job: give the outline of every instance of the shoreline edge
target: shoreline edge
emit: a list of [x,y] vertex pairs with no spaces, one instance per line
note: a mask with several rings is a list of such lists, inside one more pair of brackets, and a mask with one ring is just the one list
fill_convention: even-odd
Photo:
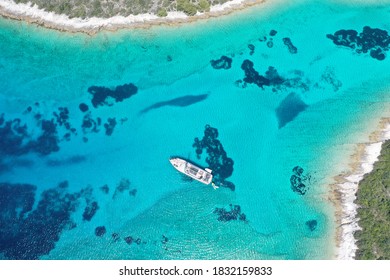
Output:
[[370,173],[373,169],[374,165],[381,153],[382,145],[385,141],[390,139],[390,118],[382,118],[379,125],[379,129],[371,134],[367,143],[363,143],[357,144],[356,152],[352,155],[351,170],[346,174],[341,174],[335,177],[334,191],[333,196],[336,200],[336,221],[337,226],[336,231],[336,259],[341,260],[351,260],[355,259],[357,248],[357,240],[354,236],[355,232],[361,229],[358,223],[359,221],[357,210],[359,206],[355,202],[359,184],[366,174]]
[[30,1],[26,4],[21,3],[17,4],[11,0],[2,0],[0,3],[0,16],[11,19],[23,21],[59,31],[72,32],[81,32],[90,35],[94,35],[100,31],[104,30],[111,31],[115,31],[120,29],[139,28],[148,28],[152,26],[165,25],[177,25],[220,16],[229,14],[235,11],[241,10],[251,6],[268,2],[265,0],[231,0],[225,3],[211,6],[209,12],[199,13],[193,16],[188,16],[183,12],[168,12],[167,17],[158,17],[157,15],[149,13],[136,15],[130,15],[126,17],[122,16],[115,16],[108,18],[98,18],[94,17],[85,19],[79,18],[70,18],[66,15],[49,12],[39,9],[37,5],[32,5]]

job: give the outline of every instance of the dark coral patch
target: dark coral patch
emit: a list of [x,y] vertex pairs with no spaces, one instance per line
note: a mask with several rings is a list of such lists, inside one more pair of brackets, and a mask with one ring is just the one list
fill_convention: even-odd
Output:
[[91,133],[97,133],[100,131],[99,128],[101,124],[101,119],[99,118],[93,119],[91,115],[91,112],[86,113],[83,118],[81,127],[84,134]]
[[275,30],[271,30],[269,34],[271,36],[275,36],[277,33],[277,31]]
[[80,191],[80,195],[85,199],[86,205],[86,206],[82,215],[84,221],[90,221],[94,216],[99,209],[99,207],[98,203],[94,197],[93,194],[93,190],[92,186],[88,185],[88,186]]
[[98,211],[99,207],[98,203],[95,201],[94,201],[90,203],[89,202],[85,209],[82,216],[84,221],[90,221],[96,213]]
[[[27,119],[24,124],[20,118],[15,118],[7,121],[2,113],[0,116],[0,154],[3,156],[19,156],[31,153],[36,153],[40,155],[45,156],[60,150],[60,141],[71,141],[71,135],[77,135],[77,130],[70,124],[70,110],[66,107],[59,107],[57,110],[53,111],[49,118],[47,118],[41,113],[34,112],[35,107],[29,106],[26,113],[34,113],[26,117]],[[28,127],[27,124],[28,124],[33,127]]]
[[284,44],[288,47],[289,52],[292,54],[296,54],[298,50],[293,44],[290,38],[287,37],[282,39]]
[[116,119],[114,118],[108,118],[107,123],[104,124],[105,132],[105,133],[107,136],[111,136],[117,123]]
[[41,132],[39,136],[35,140],[33,137],[28,131],[27,125],[22,123],[20,119],[16,118],[12,120],[5,120],[3,113],[0,117],[0,154],[5,155],[19,156],[31,152],[35,152],[42,155],[47,155],[53,152],[59,151],[59,140],[57,130],[57,126],[54,120],[42,120],[40,126],[38,126]]
[[118,233],[112,233],[111,237],[113,238],[111,239],[115,242],[118,242],[120,239],[120,237]]
[[236,81],[236,85],[241,87],[246,88],[248,84],[254,84],[263,89],[266,87],[272,87],[272,91],[276,92],[277,90],[289,88],[298,88],[301,90],[305,91],[309,90],[308,81],[303,79],[303,71],[295,71],[291,72],[294,76],[286,78],[280,76],[276,68],[272,66],[269,66],[266,72],[262,75],[257,72],[254,67],[254,63],[249,60],[244,60],[241,66],[242,70],[244,70],[245,76],[242,80]]
[[130,181],[128,179],[124,178],[123,177],[117,186],[113,195],[113,199],[118,195],[121,193],[123,193],[125,191],[130,190]]
[[310,183],[311,176],[309,175],[304,175],[304,170],[303,168],[299,166],[295,166],[292,171],[293,171],[293,175],[290,178],[291,189],[295,192],[301,195],[303,195],[307,192],[308,188],[308,183]]
[[267,37],[265,36],[261,37],[258,39],[260,42],[265,42],[267,39]]
[[63,127],[65,131],[65,136],[64,134],[63,139],[69,141],[70,139],[71,134],[75,134],[76,136],[76,129],[72,127],[70,121],[69,122],[70,117],[70,113],[67,107],[59,107],[58,110],[58,112],[53,112],[53,116],[55,117],[55,122],[59,127]]
[[104,192],[106,194],[110,193],[109,192],[109,188],[107,184],[103,185],[101,188],[100,186],[100,190]]
[[337,78],[335,74],[334,69],[330,67],[326,67],[325,71],[324,72],[321,76],[321,81],[328,84],[332,86],[334,92],[338,91],[341,86],[342,86],[342,82],[339,80]]
[[225,208],[214,208],[216,209],[212,212],[218,215],[218,221],[226,222],[234,220],[246,221],[246,216],[245,214],[241,212],[241,207],[238,205],[234,205],[230,204],[230,210],[226,210]]
[[0,250],[7,259],[37,259],[41,256],[49,253],[55,246],[55,244],[59,239],[61,232],[65,229],[70,229],[75,226],[71,219],[71,215],[76,209],[80,195],[79,193],[71,194],[66,192],[67,183],[60,183],[58,187],[44,190],[35,210],[31,210],[34,202],[36,187],[31,185],[7,184],[0,184],[1,210],[1,224],[8,226],[0,228]]
[[6,120],[3,113],[0,117],[0,154],[4,156],[5,155],[21,155],[29,152],[29,146],[24,144],[24,139],[29,137],[27,130],[27,125],[25,124],[22,125],[20,119]]
[[125,242],[130,245],[133,243],[133,238],[130,236],[128,236],[124,238]]
[[244,60],[241,66],[241,69],[243,69],[245,73],[245,76],[243,80],[245,83],[249,83],[251,84],[253,83],[262,88],[265,86],[269,86],[270,85],[270,81],[266,78],[258,73],[254,68],[254,64],[252,61],[248,60]]
[[7,258],[14,259],[19,259],[23,258],[23,253],[18,254],[17,250],[13,249],[14,246],[17,246],[16,242],[20,239],[27,239],[28,237],[27,233],[20,231],[26,218],[26,214],[30,212],[34,206],[36,186],[26,184],[14,184],[0,183],[0,250]]
[[318,222],[316,221],[318,220],[307,220],[309,221],[305,221],[307,222],[305,223],[307,227],[308,227],[310,231],[314,231],[317,227]]
[[[25,214],[31,211],[35,200],[35,196],[36,186],[28,184],[14,184],[0,183],[0,220],[2,225],[7,225],[11,221],[15,221],[16,223],[21,219],[25,218]],[[7,227],[3,226],[0,229],[0,240],[6,237]],[[0,249],[4,243],[0,241]],[[13,226],[13,223],[8,225]]]
[[370,52],[370,56],[377,59],[378,60],[383,60],[387,57],[386,56],[382,49],[378,48],[376,49],[372,49]]
[[62,181],[64,182],[60,182],[58,185],[58,188],[65,189],[69,187],[69,182],[67,181]]
[[133,189],[129,191],[129,195],[132,196],[136,196],[137,192],[137,189]]
[[80,111],[83,112],[87,112],[89,109],[88,105],[84,103],[80,103],[79,106]]
[[42,114],[38,113],[37,112],[34,116],[35,120],[37,120],[37,121],[41,119],[42,118]]
[[161,243],[164,244],[165,244],[170,240],[164,235],[162,235]]
[[292,121],[303,111],[308,107],[301,99],[296,93],[291,93],[285,98],[284,98],[276,109],[276,115],[278,119],[279,127],[280,128],[284,127],[286,124]]
[[270,81],[270,85],[275,86],[277,86],[283,84],[286,80],[280,76],[278,72],[275,67],[271,66],[270,65],[265,73],[265,78],[269,80]]
[[278,86],[284,83],[286,79],[284,79],[280,76],[275,68],[271,66],[268,69],[265,73],[265,75],[261,75],[254,69],[254,65],[252,61],[248,60],[244,60],[244,61],[240,67],[244,70],[245,76],[243,80],[245,83],[254,84],[261,88],[264,88],[264,86]]
[[255,46],[252,44],[248,44],[248,49],[249,47],[250,53],[248,54],[253,55],[255,50]]
[[369,53],[371,57],[380,60],[384,60],[386,57],[386,53],[390,47],[390,37],[387,31],[376,28],[372,28],[368,26],[365,26],[360,34],[355,30],[346,30],[342,29],[337,31],[333,34],[327,34],[327,38],[331,39],[335,45],[341,46],[349,48],[353,50],[358,54],[363,53]]
[[226,56],[221,56],[221,58],[216,60],[212,60],[210,61],[211,65],[214,69],[230,69],[231,67],[232,62],[232,58],[230,58]]
[[116,102],[121,102],[124,100],[129,98],[137,93],[138,89],[134,84],[131,83],[118,86],[113,90],[109,88],[100,86],[91,86],[88,90],[89,93],[92,94],[92,105],[96,108],[100,106],[104,106],[105,105],[110,106],[114,105],[113,100]]
[[197,156],[199,159],[204,149],[207,154],[206,161],[209,166],[209,168],[213,170],[213,180],[217,185],[227,187],[233,190],[235,189],[234,184],[225,180],[227,178],[231,176],[233,172],[233,167],[234,163],[232,159],[227,156],[227,154],[218,138],[218,130],[214,128],[209,125],[206,125],[202,141],[195,137],[193,146],[196,150],[195,149]]
[[99,226],[95,228],[95,235],[99,237],[103,236],[106,232],[106,230],[105,226]]
[[58,112],[53,112],[53,115],[56,119],[58,125],[67,127],[68,128],[70,127],[69,120],[69,112],[68,108],[64,107],[59,107],[58,110]]
[[57,152],[60,149],[58,144],[59,142],[56,125],[53,120],[49,121],[50,120],[43,120],[42,123],[42,129],[43,133],[38,137],[36,141],[30,142],[30,148],[42,155],[47,155],[53,152]]

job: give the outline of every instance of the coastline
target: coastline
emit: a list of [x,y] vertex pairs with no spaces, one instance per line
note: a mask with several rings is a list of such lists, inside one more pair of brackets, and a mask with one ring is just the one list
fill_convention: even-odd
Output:
[[[349,172],[335,177],[337,183],[333,186],[337,189],[331,189],[334,193],[335,203],[337,211],[337,251],[337,259],[354,259],[357,246],[353,233],[360,229],[358,223],[357,210],[358,206],[354,202],[355,200],[359,182],[363,179],[364,175],[370,172],[380,153],[383,141],[390,138],[390,119],[382,119],[379,130],[371,134],[369,140],[365,143],[356,144],[356,152],[351,156]],[[121,17],[114,17],[105,19],[93,18],[87,20],[77,19],[71,19],[66,16],[58,15],[40,10],[35,7],[26,7],[26,9],[36,9],[29,14],[25,14],[19,10],[6,17],[39,25],[48,28],[68,32],[82,32],[91,35],[95,34],[102,30],[113,31],[120,29],[147,28],[161,25],[174,26],[220,16],[258,4],[267,2],[263,0],[255,0],[251,1],[243,0],[234,0],[221,5],[213,6],[209,13],[198,14],[194,17],[190,17],[180,12],[172,12],[165,18],[160,18],[154,15],[149,14],[145,14],[137,16]],[[3,2],[11,2],[8,0],[4,0],[0,2],[0,14],[3,15]],[[38,14],[33,14],[35,10]]]
[[209,12],[201,13],[198,12],[195,16],[188,16],[183,12],[168,12],[167,16],[162,18],[150,13],[135,15],[130,15],[126,17],[120,16],[116,16],[108,18],[98,18],[94,17],[86,19],[76,18],[70,18],[65,15],[61,15],[39,9],[36,5],[32,6],[28,4],[17,4],[10,0],[2,0],[0,3],[0,16],[16,20],[23,21],[45,27],[51,29],[68,32],[82,32],[91,35],[93,35],[102,30],[115,31],[119,29],[134,28],[148,28],[152,26],[163,25],[175,25],[193,22],[198,20],[211,18],[229,14],[235,11],[259,4],[267,2],[266,0],[232,0],[220,5],[211,6]]
[[359,183],[365,175],[371,172],[376,161],[381,153],[382,144],[390,138],[390,118],[382,118],[379,124],[379,129],[371,133],[368,142],[357,144],[356,152],[351,157],[350,171],[348,173],[339,175],[334,178],[336,182],[333,186],[333,191],[332,196],[336,201],[336,224],[339,225],[336,230],[336,259],[341,260],[350,260],[355,259],[357,249],[356,240],[353,233],[361,229],[358,223],[359,219],[357,215],[358,205],[355,204],[355,201]]

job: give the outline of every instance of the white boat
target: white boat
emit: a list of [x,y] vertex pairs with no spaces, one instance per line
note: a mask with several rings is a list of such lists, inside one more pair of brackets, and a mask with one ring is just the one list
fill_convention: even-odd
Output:
[[177,157],[172,157],[174,158],[170,158],[170,161],[173,166],[180,172],[198,181],[207,185],[208,185],[213,182],[212,181],[213,175],[210,173],[213,171],[207,168],[203,169],[181,158]]

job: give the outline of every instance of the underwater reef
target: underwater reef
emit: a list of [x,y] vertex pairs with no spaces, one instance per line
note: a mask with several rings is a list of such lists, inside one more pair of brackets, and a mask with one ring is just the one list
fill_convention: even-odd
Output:
[[201,140],[196,137],[192,146],[194,147],[199,160],[204,150],[207,155],[205,160],[209,167],[212,171],[214,183],[220,186],[229,188],[234,191],[235,185],[231,182],[225,180],[232,175],[234,168],[233,169],[234,161],[226,155],[227,154],[218,138],[218,130],[206,124],[203,137]]
[[390,47],[390,37],[387,31],[377,28],[372,28],[368,26],[364,26],[362,32],[358,33],[358,31],[351,29],[346,30],[342,29],[337,31],[333,34],[327,34],[326,37],[332,40],[335,45],[344,47],[349,48],[358,54],[365,53],[369,53],[372,58],[379,60],[383,60],[386,58],[386,54]]

